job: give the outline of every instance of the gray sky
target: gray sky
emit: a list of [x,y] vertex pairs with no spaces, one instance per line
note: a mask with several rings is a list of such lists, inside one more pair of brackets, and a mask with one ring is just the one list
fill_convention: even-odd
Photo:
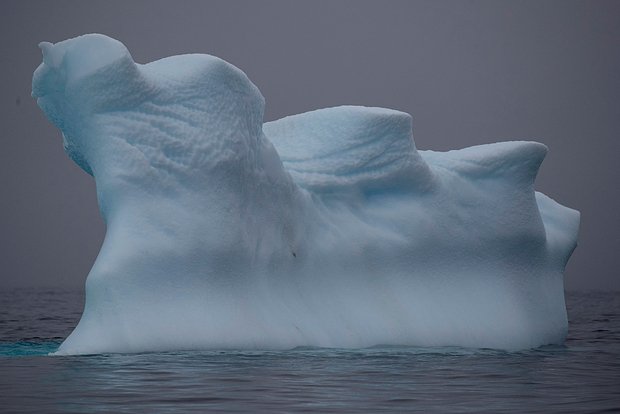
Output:
[[620,2],[590,1],[438,1],[87,1],[19,1],[0,2],[0,114],[3,142],[0,161],[0,289],[12,286],[82,286],[101,244],[105,230],[97,208],[94,181],[63,154],[60,134],[45,118],[30,95],[32,73],[40,62],[39,41],[55,42],[90,32],[101,32],[124,42],[137,62],[143,63],[174,54],[201,52],[219,56],[244,70],[266,97],[266,120],[323,107],[350,104],[390,107],[413,114],[414,136],[418,149],[445,150],[504,140],[537,140],[551,148],[537,179],[537,189],[583,214],[579,245],[566,270],[567,289],[620,289],[620,185]]

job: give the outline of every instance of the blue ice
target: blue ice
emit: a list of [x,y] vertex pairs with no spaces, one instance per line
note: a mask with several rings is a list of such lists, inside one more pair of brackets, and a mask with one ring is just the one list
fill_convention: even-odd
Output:
[[103,35],[91,34],[53,44],[42,42],[43,62],[33,74],[33,95],[49,120],[61,130],[67,155],[95,179],[99,205],[107,227],[106,239],[86,281],[86,305],[79,324],[57,352],[63,354],[230,348],[286,349],[301,346],[359,348],[380,345],[451,346],[498,348],[513,350],[563,342],[568,328],[563,287],[563,270],[577,242],[580,214],[533,190],[537,171],[548,149],[541,143],[517,141],[498,143],[445,152],[418,151],[412,136],[412,120],[409,114],[389,109],[352,106],[327,108],[263,123],[264,97],[242,71],[217,57],[198,54],[174,56],[146,64],[136,64],[124,44]]

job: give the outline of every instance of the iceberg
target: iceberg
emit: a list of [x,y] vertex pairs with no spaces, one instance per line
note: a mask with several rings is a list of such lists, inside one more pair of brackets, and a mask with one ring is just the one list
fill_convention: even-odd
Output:
[[169,57],[146,64],[136,64],[123,43],[103,35],[89,34],[54,44],[41,42],[43,61],[33,74],[32,95],[49,120],[61,130],[67,156],[95,179],[99,206],[107,228],[103,246],[87,278],[85,308],[79,324],[58,350],[58,354],[72,354],[232,348],[241,349],[286,349],[302,346],[354,348],[387,345],[480,347],[513,350],[562,343],[568,330],[563,285],[563,270],[577,242],[579,213],[534,190],[534,179],[548,149],[542,143],[517,141],[498,143],[445,152],[418,151],[413,140],[411,115],[391,109],[349,106],[322,109],[263,123],[264,97],[240,69],[214,56],[195,54]]

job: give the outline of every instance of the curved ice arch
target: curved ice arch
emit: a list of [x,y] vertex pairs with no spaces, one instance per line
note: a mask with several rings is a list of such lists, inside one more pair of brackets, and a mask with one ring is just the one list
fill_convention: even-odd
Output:
[[80,323],[59,349],[59,353],[130,352],[161,350],[219,348],[289,348],[297,346],[362,347],[381,344],[446,345],[519,349],[563,341],[567,328],[562,271],[576,243],[580,214],[534,191],[534,178],[547,150],[544,145],[530,142],[499,143],[446,152],[418,151],[412,138],[410,115],[382,108],[335,107],[293,116],[262,125],[264,98],[242,71],[216,57],[204,55],[175,56],[140,66],[120,42],[96,33],[54,44],[42,42],[43,61],[33,76],[33,94],[44,113],[62,131],[67,155],[95,178],[100,208],[107,225],[106,239],[86,282],[86,305]]

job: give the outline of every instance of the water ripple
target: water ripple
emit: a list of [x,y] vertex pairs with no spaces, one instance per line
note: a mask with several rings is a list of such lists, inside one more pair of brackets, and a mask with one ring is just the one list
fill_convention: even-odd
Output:
[[447,348],[378,347],[358,350],[302,348],[285,351],[216,351],[48,357],[76,324],[84,304],[80,292],[49,292],[13,291],[0,293],[0,404],[3,412],[27,413],[138,412],[361,412],[555,412],[620,412],[620,295],[611,293],[568,294],[567,301],[569,308],[570,332],[565,345],[511,353],[502,351]]

